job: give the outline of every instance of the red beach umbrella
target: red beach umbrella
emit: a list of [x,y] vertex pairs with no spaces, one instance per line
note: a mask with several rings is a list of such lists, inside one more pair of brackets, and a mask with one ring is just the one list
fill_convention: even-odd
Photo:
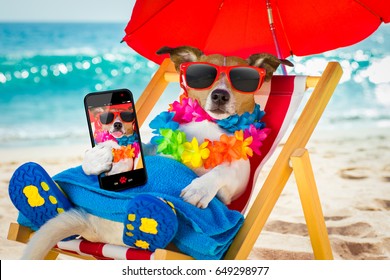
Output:
[[125,30],[126,34],[123,40],[132,48],[143,56],[157,63],[162,63],[163,57],[156,55],[156,51],[163,46],[174,47],[184,45],[194,46],[202,50],[205,54],[218,53],[226,55],[237,55],[245,58],[255,53],[266,52],[285,58],[291,55],[301,56],[314,54],[337,48],[351,45],[364,39],[374,32],[382,22],[388,23],[390,19],[390,1],[384,0],[311,0],[189,0],[137,0],[130,20]]

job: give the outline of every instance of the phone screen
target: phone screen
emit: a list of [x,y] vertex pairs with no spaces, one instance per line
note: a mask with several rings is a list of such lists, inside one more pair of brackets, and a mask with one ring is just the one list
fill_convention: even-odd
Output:
[[112,168],[108,171],[99,175],[99,182],[102,189],[115,191],[138,186],[145,184],[147,179],[146,169],[142,152],[141,140],[136,115],[133,97],[130,91],[126,89],[92,93],[86,96],[84,100],[88,123],[91,141],[93,146],[97,145],[106,141],[110,141],[115,142],[112,152],[113,157]]

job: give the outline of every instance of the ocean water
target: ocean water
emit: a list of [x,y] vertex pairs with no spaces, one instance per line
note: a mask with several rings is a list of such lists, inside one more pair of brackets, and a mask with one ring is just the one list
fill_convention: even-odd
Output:
[[[120,44],[126,24],[98,23],[91,24],[63,23],[0,23],[0,148],[48,144],[64,144],[79,141],[89,141],[83,104],[83,98],[89,92],[120,88],[129,88],[137,100],[157,68],[155,64],[137,54],[124,43]],[[293,70],[289,69],[289,73],[319,75],[328,61],[335,60],[340,62],[344,70],[344,75],[321,121],[321,128],[329,129],[355,128],[361,130],[365,124],[383,129],[390,128],[390,47],[390,25],[380,27],[374,34],[359,44],[313,56],[288,58],[296,64]],[[175,85],[172,90],[178,90],[179,86]]]

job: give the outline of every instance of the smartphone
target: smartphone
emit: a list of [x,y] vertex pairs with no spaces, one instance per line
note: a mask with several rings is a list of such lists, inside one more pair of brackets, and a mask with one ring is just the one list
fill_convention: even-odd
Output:
[[147,180],[147,174],[142,149],[141,141],[133,96],[130,90],[126,89],[120,89],[107,91],[90,93],[85,96],[84,103],[92,146],[94,146],[106,141],[114,141],[119,145],[112,149],[113,158],[112,169],[99,175],[100,188],[112,191],[117,191],[129,188],[140,186],[145,184]]

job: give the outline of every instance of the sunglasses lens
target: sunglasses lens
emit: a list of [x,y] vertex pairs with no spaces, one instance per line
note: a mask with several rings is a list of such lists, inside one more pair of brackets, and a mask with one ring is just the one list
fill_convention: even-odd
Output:
[[100,116],[100,122],[103,124],[110,124],[114,119],[114,114],[110,112],[105,112],[107,113],[102,113]]
[[260,81],[260,77],[259,72],[254,69],[247,67],[236,67],[238,68],[234,68],[229,72],[229,76],[233,87],[240,91],[245,92],[254,92],[258,87]]
[[133,112],[121,112],[120,115],[121,119],[125,122],[132,122],[135,118],[135,116]]
[[210,87],[214,82],[216,78],[217,74],[217,69],[214,67],[210,65],[202,64],[193,64],[188,67],[186,71],[186,81],[188,86],[195,89],[202,89]]

